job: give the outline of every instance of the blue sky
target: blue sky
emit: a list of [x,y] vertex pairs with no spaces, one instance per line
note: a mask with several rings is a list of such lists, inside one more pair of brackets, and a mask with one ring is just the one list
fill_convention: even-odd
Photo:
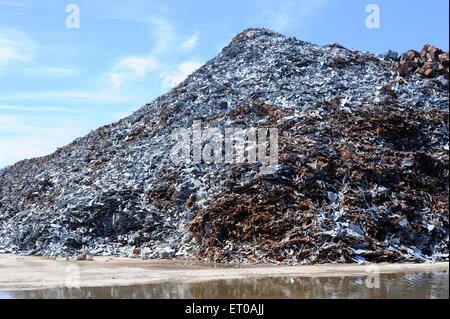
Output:
[[[50,0],[0,0],[0,168],[22,159],[45,155],[100,126],[116,121],[169,90],[194,70],[213,57],[239,32],[250,27],[266,27],[287,35],[318,44],[339,43],[346,47],[384,54],[389,48],[401,52],[412,48],[419,51],[426,42],[448,51],[449,43],[449,3],[445,0],[385,0],[381,1],[347,0],[300,0],[180,1]],[[365,25],[367,4],[377,4],[380,9],[380,27],[369,29]],[[77,4],[80,10],[80,28],[66,28],[66,6],[70,4]]]

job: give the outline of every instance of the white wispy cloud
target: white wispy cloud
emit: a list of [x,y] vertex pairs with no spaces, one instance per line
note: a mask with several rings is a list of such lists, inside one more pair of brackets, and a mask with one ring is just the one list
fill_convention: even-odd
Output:
[[301,24],[306,19],[319,10],[331,2],[333,0],[296,0],[274,1],[264,0],[266,1],[258,1],[258,6],[256,6],[256,13],[252,22],[258,24],[266,26],[269,28],[279,32],[283,31],[288,28]]
[[109,75],[108,83],[114,88],[117,88],[123,85],[125,80],[132,81],[139,80],[145,78],[147,74],[150,70],[154,70],[158,68],[158,62],[154,57],[150,56],[138,57],[140,56],[130,56],[122,59],[114,66],[113,71]]
[[115,69],[121,69],[130,70],[138,76],[145,76],[146,72],[151,69],[155,69],[158,65],[157,60],[150,56],[144,57],[131,56],[133,57],[128,57],[124,58],[116,65]]
[[153,40],[153,52],[161,52],[170,48],[172,44],[176,43],[178,36],[177,38],[174,22],[167,18],[166,13],[167,9],[165,5],[155,5],[154,3],[146,2],[135,3],[131,6],[126,4],[106,4],[101,6],[101,10],[94,10],[88,17],[88,19],[101,20],[125,20],[140,24],[149,31],[147,32]]
[[163,88],[168,89],[174,87],[180,83],[189,75],[203,65],[195,61],[186,61],[180,64],[179,63],[177,70],[173,72],[167,72],[167,71],[160,73],[163,80]]
[[114,95],[110,90],[105,90],[103,91],[94,92],[90,91],[55,91],[37,92],[33,92],[11,95],[2,97],[3,100],[26,99],[34,99],[53,100],[57,98],[64,100],[88,100],[100,102],[122,102],[131,101],[135,98],[126,97],[118,95]]
[[31,62],[35,52],[36,44],[27,37],[23,32],[16,30],[0,30],[0,73],[6,65],[11,64],[15,62]]
[[72,108],[58,107],[39,107],[27,106],[7,105],[0,105],[0,110],[22,111],[25,112],[59,112],[76,113],[80,112],[80,110],[70,109]]
[[4,132],[11,133],[15,132],[20,133],[20,135],[28,133],[40,134],[44,134],[49,136],[58,137],[63,137],[69,134],[74,131],[74,129],[64,125],[58,126],[45,126],[45,127],[34,125],[28,124],[33,120],[29,117],[17,115],[10,115],[0,114],[0,132]]
[[0,1],[0,6],[4,6],[19,7],[28,7],[28,5],[26,3],[17,1]]
[[164,51],[170,48],[176,40],[177,38],[175,30],[174,24],[162,15],[159,16],[154,16],[147,18],[149,24],[150,32],[151,36],[155,39],[155,44],[152,50],[154,54],[155,53],[159,53]]
[[35,73],[41,75],[58,78],[72,76],[80,74],[82,71],[78,69],[71,68],[55,67],[39,67],[35,69],[34,68]]
[[6,115],[2,114],[1,116],[0,114],[0,132],[12,132],[19,131],[23,130],[25,126],[24,126],[22,122],[18,116]]
[[148,28],[151,45],[147,56],[135,56],[122,58],[112,69],[110,72],[106,73],[108,85],[113,89],[117,89],[123,87],[127,83],[146,79],[149,72],[154,71],[158,71],[162,79],[162,85],[164,89],[172,87],[182,81],[187,75],[200,66],[198,62],[190,61],[179,64],[178,69],[172,72],[168,71],[160,72],[163,68],[174,63],[168,61],[168,55],[178,51],[187,51],[195,48],[199,40],[199,33],[196,32],[187,37],[182,37],[174,25],[176,25],[167,15],[167,7],[164,5],[156,5],[149,11],[148,3],[141,3],[136,7],[131,8],[128,6],[109,6],[100,12],[90,17],[92,19],[106,19],[129,20],[143,25]]
[[[152,44],[151,53],[155,55],[166,52],[180,46],[181,38],[176,29],[176,24],[172,19],[168,18],[167,13],[170,10],[167,5],[163,3],[159,3],[143,1],[130,6],[125,4],[109,4],[102,5],[101,10],[93,11],[87,19],[112,20],[128,20],[142,25],[142,28],[147,30]],[[197,35],[190,39],[184,39],[187,48],[195,44]]]
[[199,39],[199,36],[197,32],[195,33],[183,42],[182,41],[181,48],[184,50],[190,50],[194,48],[196,46]]

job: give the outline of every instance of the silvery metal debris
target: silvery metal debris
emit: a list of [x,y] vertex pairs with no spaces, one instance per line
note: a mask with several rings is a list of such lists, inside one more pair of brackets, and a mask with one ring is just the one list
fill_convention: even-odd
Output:
[[[414,74],[401,77],[395,67],[394,54],[380,55],[346,49],[339,45],[318,46],[264,29],[250,29],[241,33],[217,56],[191,75],[176,88],[118,122],[100,128],[45,157],[22,161],[0,171],[0,252],[67,257],[78,254],[84,244],[92,255],[135,256],[133,249],[140,248],[142,258],[163,258],[198,259],[221,262],[290,263],[355,262],[431,262],[448,259],[448,105],[448,76],[436,73],[432,79]],[[173,163],[169,155],[174,143],[170,134],[177,128],[189,128],[198,119],[206,126],[224,131],[228,127],[272,127],[278,129],[278,164],[273,174],[260,174],[261,163]]]

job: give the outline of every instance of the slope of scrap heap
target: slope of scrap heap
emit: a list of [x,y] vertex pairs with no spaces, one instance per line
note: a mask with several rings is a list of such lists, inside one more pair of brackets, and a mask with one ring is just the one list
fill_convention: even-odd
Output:
[[[324,263],[365,261],[372,262],[431,262],[448,260],[449,174],[448,88],[449,64],[448,53],[427,45],[421,52],[409,51],[398,58],[392,54],[383,55],[347,49],[337,44],[321,46],[305,42],[264,29],[248,29],[237,35],[219,55],[205,64],[174,89],[120,121],[100,128],[47,156],[23,161],[0,171],[0,252],[55,256],[73,256],[86,244],[90,254],[125,256],[136,250],[145,258],[195,259],[217,262],[263,263]],[[221,128],[278,127],[279,162],[274,174],[260,174],[261,163],[173,163],[168,155],[174,144],[169,137],[174,128],[188,128],[199,118],[204,126]]]

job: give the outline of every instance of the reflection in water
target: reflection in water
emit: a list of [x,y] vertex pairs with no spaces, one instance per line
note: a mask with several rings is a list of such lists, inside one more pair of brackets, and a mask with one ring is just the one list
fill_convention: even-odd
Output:
[[0,292],[0,298],[149,298],[161,298],[165,299],[172,298],[230,298],[303,298],[449,298],[449,281],[448,272],[422,272],[414,273],[380,274],[380,288],[366,288],[366,277],[335,277],[309,278],[293,277],[228,280],[213,281],[200,283],[166,283],[136,286],[87,288],[75,289],[64,288],[37,290],[22,291]]

